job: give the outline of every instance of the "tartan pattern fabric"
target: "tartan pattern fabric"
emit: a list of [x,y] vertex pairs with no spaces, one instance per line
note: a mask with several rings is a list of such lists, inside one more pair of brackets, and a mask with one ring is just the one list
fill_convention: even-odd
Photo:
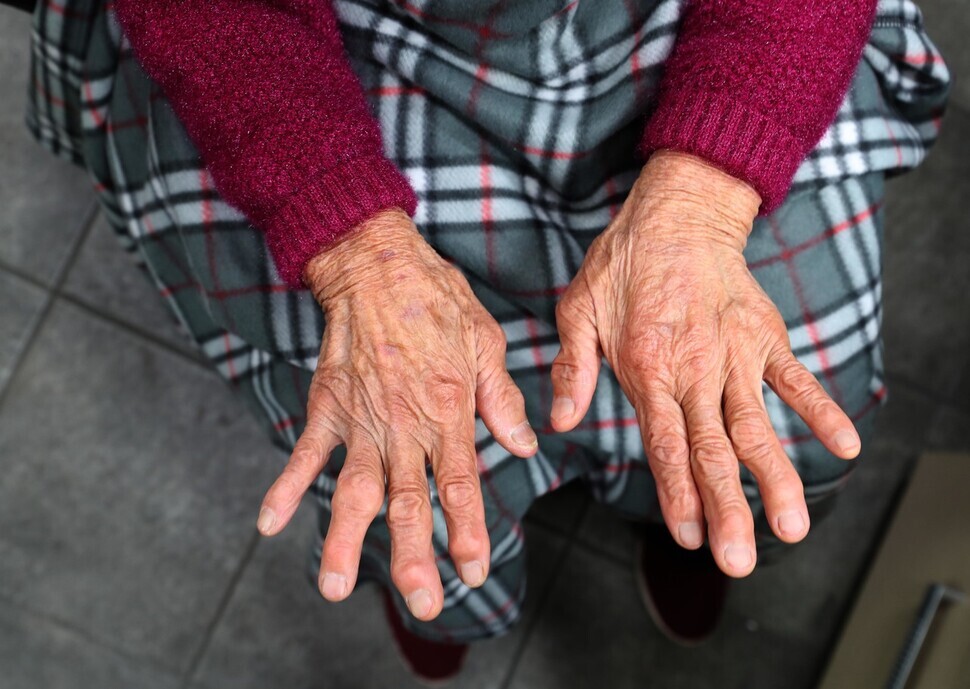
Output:
[[[510,456],[477,424],[477,448],[492,549],[492,574],[484,587],[471,591],[460,582],[447,555],[446,532],[432,479],[436,551],[445,589],[445,610],[435,622],[421,624],[404,614],[416,633],[455,642],[500,634],[516,621],[525,591],[522,518],[535,498],[577,478],[586,482],[596,498],[635,518],[658,518],[658,507],[633,411],[609,368],[603,369],[588,417],[573,433],[553,434],[546,422],[551,404],[550,365],[558,349],[553,309],[593,239],[617,212],[640,167],[634,151],[676,31],[682,5],[671,0],[582,2],[555,0],[336,0],[348,52],[383,129],[387,154],[407,176],[420,197],[416,223],[434,248],[463,271],[478,297],[507,333],[509,371],[523,392],[540,440],[540,453],[527,462]],[[140,71],[104,0],[45,0],[35,12],[28,125],[45,147],[88,168],[105,212],[126,248],[137,255],[172,311],[222,376],[243,395],[278,446],[292,448],[304,423],[306,396],[325,322],[309,292],[289,290],[279,279],[261,235],[217,195],[212,180],[159,89]],[[936,138],[945,101],[949,75],[910,0],[883,0],[852,88],[830,129],[798,171],[787,202],[775,213],[757,221],[745,253],[750,269],[784,316],[795,353],[866,433],[885,394],[880,347],[882,177],[917,165]],[[841,485],[850,466],[829,454],[767,387],[764,395],[774,427],[804,481],[810,503],[821,503]],[[360,575],[388,583],[389,537],[381,514],[368,534]],[[324,534],[335,477],[343,459],[335,456],[315,487]],[[771,542],[752,477],[742,474],[765,543]]]

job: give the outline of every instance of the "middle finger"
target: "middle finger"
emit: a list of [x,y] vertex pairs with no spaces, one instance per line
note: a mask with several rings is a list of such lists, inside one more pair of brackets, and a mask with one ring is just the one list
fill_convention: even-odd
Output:
[[404,597],[411,612],[417,619],[430,620],[437,616],[442,608],[443,594],[440,577],[436,566],[432,540],[433,530],[432,513],[426,472],[425,449],[412,439],[399,436],[390,440],[389,455],[386,459],[388,486],[388,505],[386,518],[391,538],[391,575],[395,585]]
[[712,553],[722,571],[732,576],[743,577],[753,570],[756,559],[752,516],[740,482],[739,463],[726,433],[721,407],[722,389],[715,383],[704,381],[694,387],[682,401],[689,439],[692,472],[703,501],[705,514],[709,525],[709,536]]

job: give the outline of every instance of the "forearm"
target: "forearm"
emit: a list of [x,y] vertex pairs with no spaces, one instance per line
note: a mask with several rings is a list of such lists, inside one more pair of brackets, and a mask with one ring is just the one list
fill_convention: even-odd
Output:
[[700,156],[751,185],[763,198],[762,212],[772,211],[783,201],[798,166],[819,140],[834,117],[851,81],[870,30],[877,0],[834,0],[810,3],[797,0],[693,0],[688,4],[673,52],[667,63],[658,107],[647,126],[641,146],[646,154],[658,149],[674,149]]
[[384,208],[399,207],[412,214],[416,199],[406,179],[383,155],[379,126],[370,113],[360,85],[345,56],[337,23],[329,2],[249,0],[117,0],[116,13],[137,59],[163,90],[200,153],[222,196],[264,231],[283,279],[298,287],[305,262],[334,239]]

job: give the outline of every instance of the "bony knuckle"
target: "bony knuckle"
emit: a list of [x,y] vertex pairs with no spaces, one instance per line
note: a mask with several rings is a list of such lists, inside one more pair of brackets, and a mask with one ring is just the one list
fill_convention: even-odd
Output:
[[648,439],[650,459],[658,468],[670,470],[674,469],[681,470],[686,466],[689,448],[685,439],[677,433],[667,431],[665,432],[651,433]]
[[729,425],[729,433],[735,444],[741,447],[750,448],[767,445],[770,438],[765,424],[758,410],[746,409],[736,414]]
[[694,470],[702,480],[711,483],[718,483],[737,478],[739,471],[738,466],[725,442],[716,441],[697,445],[692,448],[694,463]]
[[318,471],[320,463],[319,459],[320,455],[316,451],[309,448],[303,448],[293,452],[288,463],[291,470],[301,475],[316,473]]
[[387,513],[387,523],[392,528],[410,528],[420,525],[428,514],[430,508],[426,495],[415,490],[408,490],[394,493],[389,498]]
[[565,360],[561,356],[555,359],[552,365],[552,378],[562,384],[572,385],[584,383],[586,378],[585,369],[570,362]]
[[717,508],[719,515],[719,527],[722,532],[733,534],[747,534],[753,530],[753,518],[750,509],[746,503],[740,500],[728,499],[722,501]]
[[453,478],[441,484],[440,497],[443,508],[447,511],[467,511],[475,505],[479,487],[478,483],[468,478]]
[[569,293],[565,293],[558,301],[555,308],[555,313],[556,319],[559,324],[567,323],[573,318],[575,310],[573,299]]
[[486,330],[486,337],[489,344],[496,350],[504,354],[507,347],[507,338],[504,329],[496,322],[492,320]]
[[351,472],[339,475],[338,486],[333,499],[333,509],[356,514],[373,516],[381,507],[384,497],[384,485],[375,477],[363,472]]

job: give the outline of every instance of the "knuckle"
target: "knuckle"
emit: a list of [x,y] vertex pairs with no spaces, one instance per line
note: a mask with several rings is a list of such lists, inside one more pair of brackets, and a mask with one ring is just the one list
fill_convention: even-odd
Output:
[[416,489],[408,489],[393,492],[389,498],[387,514],[387,521],[390,528],[395,529],[411,529],[419,527],[430,517],[430,507],[427,497]]
[[381,507],[384,497],[384,485],[370,474],[359,471],[351,471],[349,472],[342,472],[338,478],[338,485],[333,497],[333,509],[348,513],[373,517]]
[[409,556],[401,557],[399,556],[392,561],[391,566],[391,577],[396,587],[404,593],[408,591],[415,581],[419,581],[424,575],[426,568],[425,560],[419,557]]
[[320,464],[320,453],[308,447],[304,447],[293,452],[288,463],[288,468],[300,475],[314,475],[319,472]]
[[650,459],[658,469],[667,472],[677,471],[682,472],[687,466],[689,448],[686,439],[679,434],[668,431],[655,432],[651,431],[648,437],[648,443]]
[[753,528],[753,518],[749,507],[746,502],[736,499],[727,499],[720,502],[717,507],[720,530],[727,533],[738,534],[751,532]]
[[749,454],[756,448],[771,448],[771,435],[760,411],[752,408],[747,408],[740,411],[731,419],[728,431],[733,442],[739,447],[745,448]]
[[716,440],[695,445],[692,449],[694,464],[694,469],[699,479],[708,485],[714,486],[738,480],[739,468],[737,462],[733,460],[731,451],[726,441]]
[[554,380],[563,385],[574,385],[586,383],[587,375],[585,369],[570,362],[563,360],[562,354],[554,360],[551,369],[551,373]]
[[478,482],[466,477],[456,477],[441,483],[440,498],[443,509],[447,511],[468,511],[476,505],[480,489]]
[[474,556],[480,553],[489,553],[489,540],[487,535],[483,536],[478,534],[475,530],[462,530],[453,537],[449,535],[449,552],[453,557],[460,558],[463,556]]
[[575,304],[570,292],[566,292],[557,302],[555,308],[555,315],[557,323],[561,325],[569,323],[575,316]]
[[507,338],[504,329],[493,319],[489,318],[489,325],[485,328],[486,342],[492,349],[504,355],[507,348]]

